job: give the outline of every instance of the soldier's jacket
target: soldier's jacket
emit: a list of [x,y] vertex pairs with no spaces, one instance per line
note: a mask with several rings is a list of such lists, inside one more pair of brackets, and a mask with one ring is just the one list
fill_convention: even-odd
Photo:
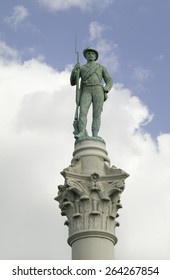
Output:
[[[92,63],[94,64],[86,64],[80,67],[81,88],[81,89],[85,86],[90,86],[101,85],[106,92],[109,92],[112,87],[113,83],[112,79],[107,71],[105,67],[97,63]],[[73,69],[70,79],[71,85],[76,85],[76,74],[77,70]],[[103,86],[103,81],[105,85],[104,88]]]

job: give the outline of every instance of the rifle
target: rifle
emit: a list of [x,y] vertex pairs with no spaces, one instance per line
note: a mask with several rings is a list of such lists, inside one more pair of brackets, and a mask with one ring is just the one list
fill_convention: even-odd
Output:
[[[80,68],[78,68],[76,74],[76,109],[75,113],[74,120],[73,124],[74,130],[73,134],[76,135],[79,133],[78,124],[79,114],[80,98],[80,91],[79,84],[80,72]],[[79,53],[76,49],[76,44],[75,45],[75,52],[77,55],[77,64],[79,64]],[[74,39],[76,40],[76,38]],[[76,43],[76,41],[74,42]]]

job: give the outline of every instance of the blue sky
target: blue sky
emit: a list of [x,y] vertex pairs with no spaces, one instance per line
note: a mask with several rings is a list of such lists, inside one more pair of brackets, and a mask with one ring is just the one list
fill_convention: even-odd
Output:
[[2,170],[0,178],[1,193],[0,200],[2,228],[0,241],[2,241],[0,259],[68,259],[71,253],[66,243],[68,233],[57,205],[53,200],[57,192],[56,185],[64,182],[59,172],[70,164],[74,145],[73,130],[72,125],[75,107],[75,88],[70,86],[69,81],[71,69],[76,62],[75,45],[75,31],[77,35],[77,48],[80,53],[80,64],[86,63],[81,51],[89,45],[99,50],[99,63],[106,66],[114,81],[114,86],[104,107],[101,131],[102,136],[105,140],[112,164],[123,169],[131,175],[127,180],[126,190],[122,200],[123,208],[119,217],[120,227],[117,232],[119,241],[116,247],[116,259],[170,259],[170,227],[169,218],[170,192],[169,188],[170,174],[169,170],[170,160],[170,135],[169,126],[170,112],[169,108],[170,100],[169,68],[170,64],[169,50],[170,46],[169,32],[170,20],[170,0],[33,0],[7,0],[0,4],[0,146],[0,165]]

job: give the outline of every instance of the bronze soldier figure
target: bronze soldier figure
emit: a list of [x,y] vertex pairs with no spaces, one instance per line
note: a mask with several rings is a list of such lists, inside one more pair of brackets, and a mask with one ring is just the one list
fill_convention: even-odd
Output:
[[80,93],[80,102],[79,100],[80,111],[78,121],[78,132],[75,136],[76,139],[83,139],[87,134],[86,130],[87,120],[87,116],[91,103],[93,111],[92,130],[92,136],[97,139],[101,139],[98,134],[100,128],[101,118],[101,114],[103,107],[104,102],[107,98],[107,94],[111,89],[113,84],[112,79],[107,71],[105,67],[97,63],[96,62],[99,56],[98,51],[92,48],[86,48],[83,52],[84,57],[86,58],[87,62],[86,64],[81,66],[78,62],[73,69],[70,78],[70,82],[72,86],[76,85],[77,79],[77,70],[79,73],[79,77],[81,78]]

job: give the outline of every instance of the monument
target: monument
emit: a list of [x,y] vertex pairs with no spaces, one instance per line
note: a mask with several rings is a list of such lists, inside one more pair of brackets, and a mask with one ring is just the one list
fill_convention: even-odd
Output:
[[[87,48],[82,52],[87,61],[85,65],[80,66],[79,59],[71,72],[70,80],[71,86],[76,86],[76,111],[73,125],[74,129],[75,145],[72,160],[70,166],[64,169],[61,173],[64,178],[64,184],[58,186],[58,196],[54,199],[59,202],[59,206],[61,210],[61,215],[66,216],[65,226],[67,224],[69,231],[68,243],[72,248],[72,260],[97,260],[101,259],[110,260],[114,259],[114,246],[117,242],[117,238],[115,234],[115,229],[119,224],[116,219],[118,216],[118,211],[121,207],[120,198],[125,186],[125,180],[129,175],[124,171],[115,167],[110,165],[110,160],[107,153],[105,141],[98,135],[100,128],[101,118],[101,114],[104,102],[107,100],[108,94],[112,87],[113,82],[106,68],[96,62],[99,56],[98,50],[91,48]],[[92,136],[89,136],[87,130],[87,117],[89,109],[92,104]]]

